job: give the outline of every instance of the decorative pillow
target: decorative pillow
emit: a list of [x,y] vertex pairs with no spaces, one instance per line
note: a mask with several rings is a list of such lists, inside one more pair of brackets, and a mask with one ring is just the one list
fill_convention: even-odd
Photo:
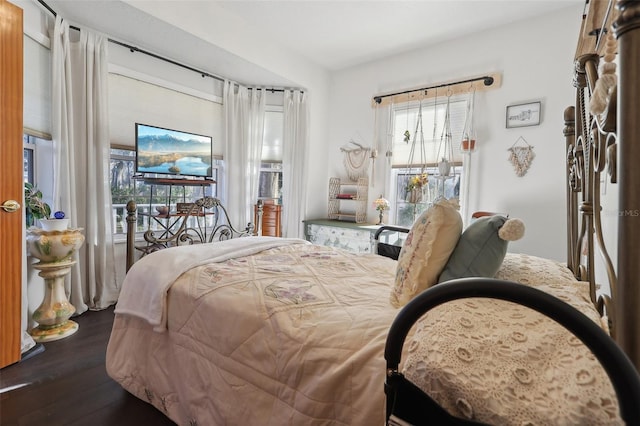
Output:
[[438,283],[458,278],[473,277],[480,277],[493,278],[498,271],[506,254],[508,242],[520,239],[524,234],[524,225],[520,219],[508,219],[503,216],[496,215],[479,218],[465,229],[439,278]]
[[527,285],[537,285],[553,283],[576,283],[577,279],[573,273],[566,264],[555,260],[519,253],[507,253],[498,271],[494,277],[498,279],[512,281]]
[[458,211],[459,206],[457,200],[442,200],[437,202],[418,217],[414,223],[401,250],[398,260],[395,282],[390,298],[392,306],[399,307],[404,305],[420,292],[437,283],[437,279],[456,245],[462,231],[462,220]]

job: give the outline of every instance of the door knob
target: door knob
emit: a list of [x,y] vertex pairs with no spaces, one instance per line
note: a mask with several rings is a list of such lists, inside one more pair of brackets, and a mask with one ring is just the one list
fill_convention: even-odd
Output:
[[6,200],[1,207],[4,211],[9,212],[9,213],[14,212],[20,209],[20,205],[17,201],[13,200]]

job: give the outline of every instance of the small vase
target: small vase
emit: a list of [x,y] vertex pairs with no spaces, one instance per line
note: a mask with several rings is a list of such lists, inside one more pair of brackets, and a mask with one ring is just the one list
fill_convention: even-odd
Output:
[[378,221],[377,225],[381,225],[383,224],[383,220],[384,212],[385,211],[381,210],[379,212],[379,223]]
[[406,201],[409,203],[418,203],[422,202],[423,194],[422,192],[422,188],[414,188],[410,190],[407,193]]

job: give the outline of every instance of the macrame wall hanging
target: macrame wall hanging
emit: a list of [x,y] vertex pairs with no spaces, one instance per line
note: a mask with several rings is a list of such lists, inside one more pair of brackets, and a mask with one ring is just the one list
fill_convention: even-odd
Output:
[[375,166],[376,160],[378,156],[378,148],[379,144],[378,139],[378,106],[376,105],[374,112],[374,132],[373,147],[370,152],[371,166],[371,173],[370,186],[374,187],[375,181]]
[[362,177],[368,177],[368,171],[371,148],[366,147],[352,140],[350,140],[348,145],[340,148],[343,153],[343,163],[348,176],[352,181],[356,181]]
[[[437,156],[440,159],[438,163],[438,176],[443,179],[451,177],[452,173],[453,152],[451,124],[450,119],[451,119],[450,100],[451,95],[450,91],[447,95],[447,100],[445,112],[445,115]],[[443,193],[444,191],[444,182],[443,184]]]
[[469,91],[469,97],[467,103],[465,118],[465,121],[460,148],[463,153],[470,153],[475,151],[476,141],[476,133],[473,120],[475,99],[475,89],[473,84]]
[[[423,126],[423,100],[420,98],[416,120],[416,125],[411,144],[407,165],[404,174],[408,179],[405,189],[405,200],[409,203],[414,204],[413,212],[414,218],[418,211],[416,204],[426,202],[425,195],[428,199],[428,181],[426,149]],[[409,143],[410,135],[408,128],[404,135],[406,143]],[[419,166],[419,173],[415,172]],[[410,113],[407,107],[407,116]],[[408,126],[408,118],[407,120],[407,128]],[[417,157],[419,154],[419,162]]]
[[524,176],[527,172],[535,156],[532,147],[521,135],[512,146],[508,150],[510,153],[509,160],[513,166],[517,176],[520,177]]
[[435,176],[436,180],[436,199],[446,198],[445,194],[445,190],[447,186],[446,181],[451,179],[456,181],[456,171],[453,163],[454,159],[453,154],[453,143],[451,125],[451,104],[450,100],[453,92],[448,88],[444,120],[437,153],[438,163],[438,168]]

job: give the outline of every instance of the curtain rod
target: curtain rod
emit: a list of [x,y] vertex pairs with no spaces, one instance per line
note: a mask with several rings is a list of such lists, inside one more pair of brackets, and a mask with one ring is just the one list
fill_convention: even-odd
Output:
[[[412,100],[418,100],[428,98],[437,97],[438,94],[437,89],[434,94],[428,91],[444,87],[454,87],[448,90],[449,94],[459,94],[469,90],[480,91],[498,88],[502,84],[502,79],[500,73],[491,73],[480,77],[475,77],[446,83],[442,83],[431,86],[407,90],[400,92],[377,95],[373,97],[372,107],[376,107],[390,103],[401,102],[406,102]],[[459,87],[470,82],[469,89]],[[483,82],[480,84],[473,84],[477,82]],[[407,95],[405,98],[401,95]]]
[[[190,66],[165,57],[159,55],[139,48],[130,44],[109,38],[108,39],[109,42],[116,44],[129,49],[131,53],[138,52],[183,68],[200,74],[204,78],[209,77],[219,81],[224,82],[226,79],[205,71],[200,70]],[[57,13],[43,0],[37,0],[44,8],[52,14],[54,18],[57,17]],[[284,92],[285,89],[275,88],[264,88],[264,89],[273,93],[276,92]],[[80,27],[72,26],[70,24],[70,28],[75,30],[80,31]],[[248,88],[249,90],[258,89],[260,88]]]
[[[109,42],[116,44],[129,49],[132,53],[137,52],[145,54],[152,57],[192,71],[197,73],[203,77],[209,77],[223,82],[226,80],[220,77],[187,65],[142,49],[124,42],[108,38]],[[57,17],[57,13],[43,0],[36,0],[52,14],[54,18]],[[70,28],[75,30],[80,31],[80,27],[72,26],[70,24]]]

